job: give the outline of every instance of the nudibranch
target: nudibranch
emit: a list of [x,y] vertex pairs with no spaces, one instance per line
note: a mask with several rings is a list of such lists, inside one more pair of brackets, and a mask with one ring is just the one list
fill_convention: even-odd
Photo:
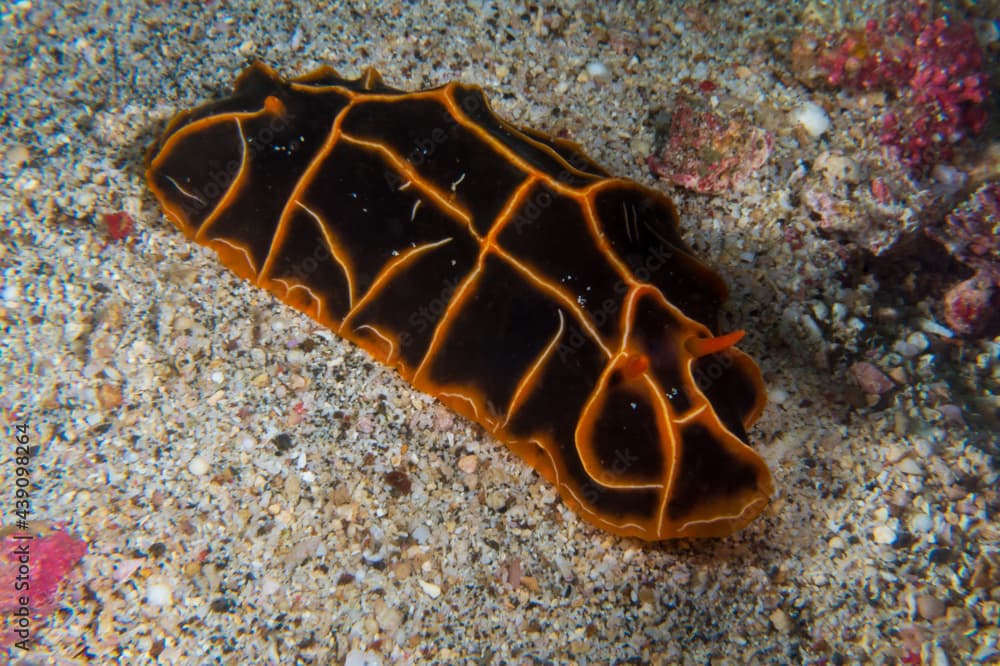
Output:
[[147,179],[166,214],[187,237],[216,251],[225,266],[363,348],[421,390],[487,429],[555,486],[566,504],[591,523],[612,533],[649,540],[727,535],[749,523],[767,504],[774,487],[766,464],[748,442],[747,431],[764,409],[765,391],[757,364],[735,347],[743,332],[718,335],[718,311],[727,294],[722,278],[694,255],[679,234],[676,208],[667,196],[626,179],[611,176],[570,141],[507,123],[492,111],[480,87],[456,83],[410,93],[387,86],[373,69],[347,80],[328,67],[288,80],[258,62],[242,73],[231,96],[178,114],[147,154]]

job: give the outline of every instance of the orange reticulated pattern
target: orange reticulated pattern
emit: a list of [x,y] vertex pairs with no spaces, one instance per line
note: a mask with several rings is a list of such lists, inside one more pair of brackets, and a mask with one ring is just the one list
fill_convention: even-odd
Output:
[[756,364],[736,348],[741,331],[716,337],[717,312],[727,292],[719,276],[694,256],[679,236],[675,208],[666,196],[627,180],[611,177],[571,142],[513,126],[494,115],[480,88],[455,83],[410,93],[387,87],[373,69],[350,81],[326,67],[289,81],[258,63],[239,76],[232,96],[177,115],[147,155],[147,179],[167,215],[191,240],[215,249],[224,265],[367,350],[418,388],[483,426],[535,468],[585,520],[611,532],[650,540],[726,535],[747,524],[766,506],[773,486],[766,464],[749,445],[746,431],[762,412],[766,396]]

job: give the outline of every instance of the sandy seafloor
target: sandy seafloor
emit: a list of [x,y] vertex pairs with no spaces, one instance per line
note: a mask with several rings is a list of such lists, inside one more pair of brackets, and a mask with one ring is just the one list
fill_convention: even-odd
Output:
[[[862,178],[899,172],[859,128],[873,113],[830,91],[807,89],[788,73],[788,46],[807,12],[804,6],[757,2],[692,11],[667,3],[454,3],[438,0],[418,5],[374,1],[312,8],[291,3],[7,3],[0,28],[2,279],[0,362],[4,423],[27,417],[38,452],[33,463],[35,520],[58,524],[87,541],[89,552],[64,582],[59,610],[33,627],[33,653],[9,652],[12,663],[234,664],[423,663],[914,663],[995,663],[999,662],[995,434],[996,342],[951,340],[941,332],[935,301],[864,274],[818,232],[798,197],[803,175],[823,151],[841,150],[861,165]],[[497,112],[516,123],[570,135],[608,169],[670,194],[678,203],[686,238],[732,286],[725,324],[749,331],[741,345],[762,367],[773,400],[750,437],[772,467],[778,491],[766,513],[732,538],[650,544],[603,534],[564,507],[551,487],[482,430],[417,392],[361,351],[220,267],[211,252],[188,243],[163,216],[143,180],[142,153],[174,112],[223,93],[252,57],[290,76],[327,63],[349,76],[375,65],[391,85],[413,89],[458,79],[483,85]],[[697,95],[704,79],[714,81],[716,100],[775,132],[775,152],[743,187],[715,196],[690,194],[654,179],[644,163],[657,144],[656,119],[678,93]],[[847,369],[859,359],[879,364],[897,386],[879,399],[863,396]],[[786,114],[807,100],[829,110],[832,128],[818,141],[796,130]],[[858,3],[814,4],[832,22],[862,19],[874,10]],[[124,241],[111,241],[102,216],[119,210],[135,216],[136,230]],[[408,494],[386,480],[389,471],[402,470],[412,483]],[[12,467],[5,447],[0,489],[11,488]],[[150,589],[171,591],[167,605],[149,604]],[[597,80],[584,72],[593,61],[608,68]],[[802,243],[787,243],[787,228],[799,230]]]

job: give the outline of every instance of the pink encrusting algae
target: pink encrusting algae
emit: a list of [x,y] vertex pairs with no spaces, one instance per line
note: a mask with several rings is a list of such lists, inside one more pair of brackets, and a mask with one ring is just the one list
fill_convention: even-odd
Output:
[[653,173],[671,183],[700,193],[718,193],[733,189],[765,163],[773,148],[773,136],[764,130],[711,110],[700,108],[695,101],[684,97],[678,97],[673,108],[666,145],[659,156],[648,156],[647,163]]
[[975,336],[985,332],[997,316],[1000,290],[1000,182],[992,182],[982,186],[966,201],[946,216],[943,225],[927,229],[926,233],[946,247],[951,255],[974,271],[973,276],[951,287],[943,299],[943,314],[947,324],[955,331],[966,336]]
[[62,530],[58,529],[48,533],[24,538],[25,534],[19,533],[9,534],[0,541],[0,613],[7,615],[26,606],[34,616],[44,616],[54,611],[58,601],[57,591],[61,582],[87,551],[87,543]]
[[984,55],[971,23],[953,21],[948,15],[930,19],[926,4],[916,2],[909,12],[895,15],[883,24],[870,19],[862,30],[847,30],[827,36],[818,47],[817,65],[827,73],[826,81],[829,85],[862,91],[883,90],[895,95],[895,99],[881,119],[879,137],[882,144],[891,148],[902,163],[914,169],[923,169],[953,158],[955,145],[968,136],[981,132],[987,120],[985,102],[989,94],[989,80],[983,68]]

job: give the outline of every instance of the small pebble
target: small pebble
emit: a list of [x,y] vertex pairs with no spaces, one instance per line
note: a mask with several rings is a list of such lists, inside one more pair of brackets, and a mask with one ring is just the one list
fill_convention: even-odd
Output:
[[[823,321],[827,320],[829,316],[829,307],[824,303],[820,301],[812,302],[811,309],[816,320]],[[820,162],[818,158],[816,162]],[[828,155],[830,153],[824,153]]]
[[846,318],[849,312],[847,307],[842,303],[833,303],[832,310],[832,319],[837,323],[843,322]]
[[591,79],[602,81],[610,80],[610,72],[608,68],[604,63],[597,61],[593,61],[587,64],[586,69],[587,73]]
[[808,134],[814,138],[818,138],[824,134],[829,128],[831,124],[830,118],[823,108],[812,102],[806,102],[792,112],[792,118],[794,122],[803,127]]
[[148,584],[146,596],[147,603],[153,606],[162,607],[172,605],[172,589],[168,584],[161,582],[156,582]]
[[977,663],[982,663],[987,664],[1000,662],[1000,646],[981,645],[972,656]]
[[402,623],[403,617],[400,611],[390,606],[379,604],[376,608],[375,613],[375,617],[379,627],[383,632],[390,633],[394,632],[399,628]]
[[777,607],[769,616],[770,621],[781,634],[789,634],[793,630],[794,626],[790,618],[784,611]]
[[429,529],[425,525],[421,525],[414,529],[411,535],[416,542],[421,545],[426,544],[430,537]]
[[30,158],[30,154],[28,148],[21,144],[13,144],[7,151],[5,157],[6,164],[13,169],[20,169]]
[[886,545],[894,543],[897,539],[897,535],[894,529],[886,525],[879,525],[873,529],[873,539],[876,543]]
[[0,293],[0,300],[4,301],[9,307],[13,307],[20,299],[20,293],[17,284],[6,283]]
[[280,589],[280,584],[273,578],[267,576],[262,580],[261,589],[261,593],[265,596],[269,596]]
[[194,476],[201,476],[207,473],[210,468],[208,461],[200,456],[196,456],[189,462],[188,469]]
[[486,497],[486,505],[493,510],[499,510],[505,506],[506,500],[503,494],[497,491],[492,491]]
[[921,332],[914,332],[907,337],[906,342],[917,350],[918,354],[926,351],[929,347],[929,341],[925,334]]
[[920,322],[920,327],[924,332],[942,337],[949,338],[956,337],[954,332],[938,323],[928,319],[925,319]]
[[937,408],[945,419],[951,422],[960,424],[964,422],[961,408],[953,404],[947,404],[945,405],[941,405]]
[[470,454],[461,457],[458,462],[458,468],[463,472],[467,474],[475,473],[478,464],[478,460],[477,456]]
[[925,472],[923,468],[917,461],[912,458],[903,458],[897,466],[899,470],[908,475],[920,476],[924,475]]
[[919,595],[916,600],[917,613],[924,619],[929,620],[933,620],[944,615],[946,608],[946,604],[938,598],[928,595]]
[[914,532],[921,533],[928,533],[933,529],[934,525],[933,519],[928,514],[920,514],[911,520],[911,527]]
[[887,392],[895,386],[894,382],[887,376],[876,366],[869,362],[857,362],[850,367],[850,371],[860,387],[865,393],[879,395]]
[[894,464],[903,459],[907,452],[907,449],[894,445],[890,445],[886,451],[885,458],[887,463]]
[[97,399],[102,408],[107,409],[114,409],[120,406],[123,402],[123,398],[121,388],[119,385],[111,383],[102,383],[99,387],[97,393]]
[[857,162],[847,156],[829,151],[825,151],[818,156],[813,164],[813,169],[823,175],[826,185],[831,189],[841,188],[846,184],[857,184],[860,179],[860,167]]
[[441,594],[442,590],[438,585],[419,579],[418,582],[423,592],[433,599],[438,598]]
[[116,582],[121,582],[128,579],[133,573],[146,563],[146,558],[131,558],[115,565],[115,569],[112,575],[112,579]]
[[383,664],[382,660],[378,653],[365,651],[360,648],[356,648],[347,654],[344,662],[345,666],[373,666]]
[[886,374],[898,385],[902,385],[908,382],[906,371],[902,367],[896,367],[890,369]]
[[968,177],[966,173],[952,166],[941,163],[937,163],[931,171],[931,176],[939,183],[950,189],[959,190],[964,187]]

